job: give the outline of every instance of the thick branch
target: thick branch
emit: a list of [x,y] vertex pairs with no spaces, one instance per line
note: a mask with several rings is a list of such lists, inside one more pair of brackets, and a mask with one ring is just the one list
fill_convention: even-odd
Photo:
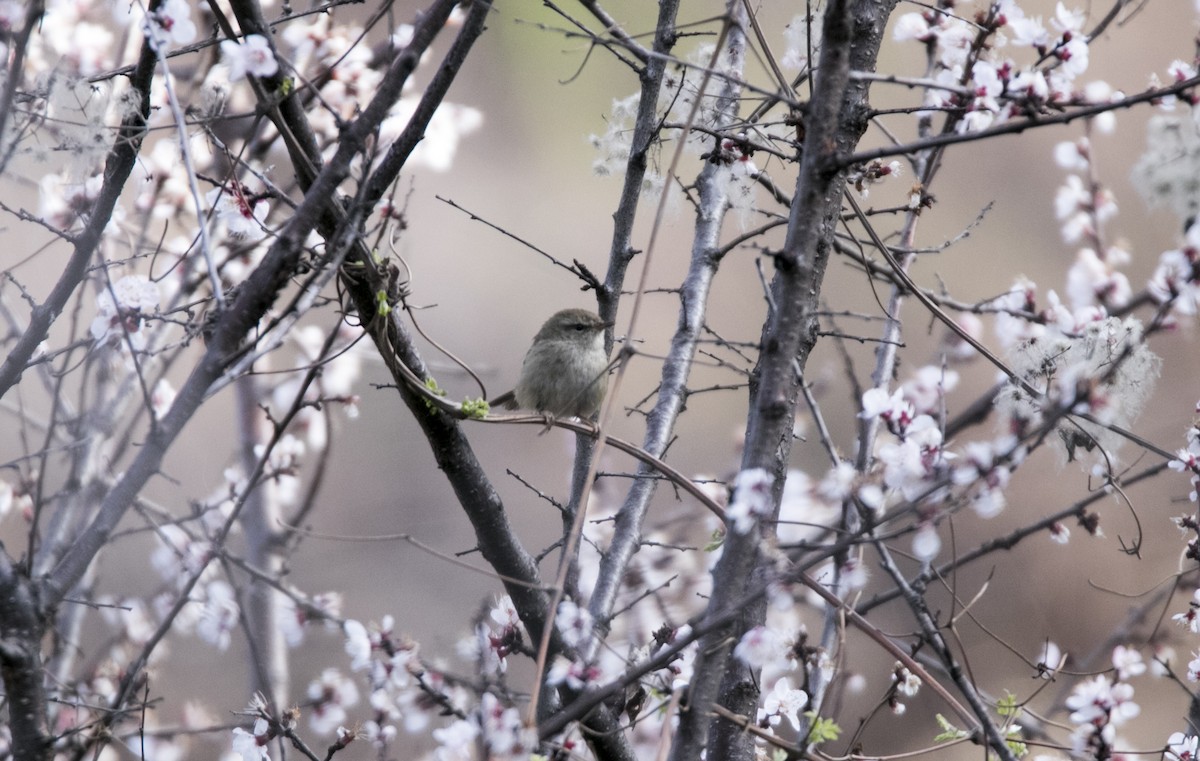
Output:
[[41,644],[45,630],[44,619],[39,616],[36,588],[29,583],[18,566],[11,563],[6,552],[0,544],[0,670],[5,690],[13,753],[15,757],[35,761],[49,758],[51,746],[48,732],[41,652]]
[[0,175],[3,173],[16,150],[17,140],[17,131],[13,130],[12,145],[5,145],[3,137],[10,126],[9,122],[14,112],[12,107],[17,90],[21,83],[26,54],[30,37],[35,27],[39,25],[45,12],[45,0],[35,0],[27,5],[23,24],[19,32],[7,41],[6,56],[11,55],[0,99]]
[[[699,199],[689,269],[681,288],[679,322],[663,367],[656,403],[648,417],[643,449],[660,457],[670,441],[676,421],[686,402],[687,384],[699,339],[702,333],[709,292],[720,261],[720,232],[728,207],[727,182],[730,170],[715,160],[704,164],[696,183]],[[637,477],[615,519],[613,540],[601,558],[597,583],[590,600],[590,610],[595,621],[606,627],[629,562],[640,547],[641,531],[649,505],[659,481],[651,476],[655,470],[644,462],[639,464]],[[745,53],[745,37],[739,25],[734,21],[727,36],[725,57],[728,62],[713,111],[722,124],[731,124],[737,119],[740,88],[737,83],[741,79]],[[740,12],[741,4],[733,5]]]
[[661,125],[657,109],[667,62],[677,38],[675,24],[680,0],[661,0],[653,45],[654,54],[650,57],[641,73],[641,94],[630,146],[630,154],[626,164],[621,196],[614,214],[614,230],[610,249],[608,270],[603,291],[598,294],[600,316],[609,321],[615,320],[627,268],[634,255],[632,244],[633,226],[647,168],[649,151],[657,138]]
[[[776,272],[772,287],[774,309],[764,328],[760,358],[754,376],[742,470],[761,468],[774,476],[773,501],[777,512],[786,472],[801,373],[817,337],[821,284],[841,206],[842,179],[837,170],[836,156],[854,146],[865,127],[865,84],[850,82],[849,70],[872,70],[885,23],[893,0],[834,0],[827,7],[813,99],[806,114],[803,152],[784,247],[776,259]],[[718,688],[727,668],[732,641],[753,622],[746,620],[733,627],[723,627],[702,639],[689,695],[689,710],[682,715],[672,760],[698,759],[707,739],[709,706],[717,700]],[[722,557],[714,573],[713,594],[707,609],[706,620],[741,605],[759,560],[760,533],[757,529],[744,534],[728,532]]]

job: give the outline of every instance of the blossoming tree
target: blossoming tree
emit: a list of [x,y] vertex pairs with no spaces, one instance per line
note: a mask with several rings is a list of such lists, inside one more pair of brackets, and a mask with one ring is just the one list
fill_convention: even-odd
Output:
[[[1101,43],[1141,9],[1123,0],[1082,10],[1057,2],[826,0],[773,29],[755,4],[732,0],[698,21],[681,19],[679,0],[659,0],[654,28],[632,28],[595,0],[549,10],[559,21],[528,32],[577,40],[628,69],[593,140],[597,173],[621,178],[605,272],[546,256],[577,279],[613,330],[610,390],[595,421],[492,412],[483,391],[453,402],[435,379],[414,311],[422,292],[395,246],[411,225],[398,183],[418,166],[456,173],[455,148],[482,124],[479,110],[446,99],[488,25],[514,11],[507,3],[432,1],[422,7],[167,0],[112,4],[79,0],[0,0],[0,171],[7,185],[37,190],[37,206],[0,202],[8,226],[46,241],[31,255],[0,254],[0,397],[5,417],[0,484],[0,664],[7,721],[0,729],[0,759],[185,758],[202,734],[217,734],[228,758],[564,758],[631,759],[879,758],[898,751],[871,731],[912,706],[904,730],[930,752],[979,747],[1005,761],[1031,755],[1104,759],[1142,749],[1182,760],[1196,757],[1200,656],[1185,657],[1200,630],[1200,543],[1200,424],[1181,422],[1171,441],[1139,433],[1139,414],[1154,406],[1180,421],[1200,413],[1195,401],[1155,395],[1154,378],[1188,353],[1159,357],[1154,344],[1167,334],[1192,343],[1200,300],[1200,134],[1195,51],[1182,51],[1166,72],[1136,71],[1111,84],[1088,75]],[[423,651],[389,610],[358,621],[343,610],[374,606],[369,589],[317,591],[292,583],[289,565],[307,550],[305,522],[336,499],[321,489],[332,441],[351,434],[359,405],[401,407],[448,484],[495,587],[454,654]],[[1037,653],[1011,646],[1006,668],[1026,679],[1022,694],[982,674],[963,628],[987,618],[986,584],[968,589],[968,571],[1030,542],[1097,541],[1110,508],[1140,514],[1128,490],[1158,479],[1187,496],[1167,581],[1098,633],[1099,655],[1065,653],[1046,632]],[[986,140],[1049,129],[1063,138],[1052,156],[1065,175],[1052,209],[1073,256],[1054,283],[1035,284],[998,256],[979,268],[993,295],[970,300],[925,281],[914,264],[951,247],[922,243],[922,222],[936,216],[943,169]],[[572,485],[554,501],[563,520],[553,547],[539,553],[516,528],[470,437],[484,425],[510,426],[516,436],[555,426],[575,433]],[[1148,201],[1178,216],[1177,244],[1164,252],[1113,239],[1116,199],[1101,178],[1094,140],[1126,113],[1155,114],[1134,181]],[[245,642],[250,662],[234,724],[199,714],[174,729],[146,719],[158,699],[186,700],[190,686],[149,678],[187,637],[221,650]],[[668,451],[691,398],[711,389],[736,399],[746,426],[726,477],[704,476]],[[233,463],[208,495],[162,488],[164,461],[216,397],[234,399],[227,445]],[[1040,459],[1082,463],[1080,492],[997,530],[1017,480]],[[757,337],[720,336],[711,299],[720,274],[755,269]],[[689,258],[666,289],[648,287],[667,217],[691,214]],[[828,344],[856,407],[852,425],[832,426],[812,352]],[[151,538],[152,592],[101,567],[131,535]],[[647,299],[672,299],[678,316],[663,356],[639,349]],[[294,684],[291,660],[306,637],[338,642],[338,655],[307,685]],[[825,289],[831,260],[851,266],[875,298],[869,315]],[[657,386],[640,401],[624,385],[632,361],[654,363]],[[1134,691],[1154,677],[1185,689],[1143,712]],[[378,358],[393,384],[362,399],[362,362]],[[919,55],[920,68],[879,71],[884,44]],[[804,435],[822,445],[821,468],[798,467],[792,445]],[[640,442],[612,435],[616,410],[641,413]],[[1174,731],[1133,734],[1146,716],[1172,716]],[[699,363],[728,374],[718,389],[697,386]],[[927,363],[917,349],[932,324],[944,337]],[[1142,539],[1124,540],[1094,551],[1140,555]],[[666,503],[673,520],[649,522],[650,505]],[[869,369],[847,343],[870,342]],[[956,540],[963,525],[980,543],[965,550]],[[636,465],[615,474],[611,452]],[[988,236],[984,214],[968,233]],[[1196,27],[1200,6],[1178,18]]]

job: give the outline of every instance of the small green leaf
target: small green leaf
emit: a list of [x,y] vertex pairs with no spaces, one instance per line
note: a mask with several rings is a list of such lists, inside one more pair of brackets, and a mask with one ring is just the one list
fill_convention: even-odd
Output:
[[[424,385],[432,394],[442,397],[446,396],[445,390],[440,387],[435,379],[431,376],[425,380]],[[422,400],[430,412],[434,412],[438,411],[438,407],[427,398]]]
[[811,727],[808,735],[807,742],[813,744],[817,744],[829,741],[834,741],[839,737],[841,730],[840,726],[836,722],[831,719],[819,717],[814,711],[809,711],[804,714],[811,722]]
[[476,399],[465,399],[461,406],[463,412],[468,418],[475,419],[482,419],[487,416],[490,409],[489,403],[481,398]]
[[1006,744],[1014,755],[1018,757],[1022,757],[1026,755],[1028,751],[1026,744],[1020,741],[1021,727],[1015,725],[1008,727],[1006,734],[1007,735]]
[[1012,717],[1017,715],[1021,710],[1017,703],[1016,695],[1006,690],[1004,695],[997,704],[997,712],[1000,716],[1007,717]]
[[703,549],[706,552],[714,552],[722,546],[725,538],[725,533],[721,530],[714,530],[709,542]]
[[376,308],[377,314],[381,316],[387,316],[391,310],[391,306],[388,300],[388,295],[386,291],[381,289],[376,294],[376,299],[377,303]]
[[943,731],[934,737],[935,742],[945,742],[964,739],[970,736],[968,732],[958,728],[947,719],[940,713],[935,716],[937,722]]

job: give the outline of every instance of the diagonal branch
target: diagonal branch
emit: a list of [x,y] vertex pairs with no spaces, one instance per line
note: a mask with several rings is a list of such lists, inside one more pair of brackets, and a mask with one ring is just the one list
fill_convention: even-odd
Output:
[[[132,171],[146,131],[146,123],[150,110],[150,86],[156,63],[156,56],[148,41],[142,45],[137,65],[131,77],[131,90],[141,94],[139,107],[123,119],[114,145],[106,161],[103,185],[95,203],[89,212],[87,225],[74,239],[74,249],[46,301],[32,309],[29,324],[0,367],[0,398],[17,383],[38,346],[46,337],[50,328],[86,275],[90,261],[99,245],[117,202]],[[158,5],[157,0],[151,4],[152,12]]]
[[[207,397],[210,389],[239,354],[243,339],[269,310],[294,273],[304,251],[304,241],[333,204],[338,186],[349,174],[351,161],[360,153],[401,94],[405,82],[420,56],[420,50],[407,50],[391,64],[374,97],[357,118],[348,125],[333,157],[321,170],[294,213],[266,253],[261,263],[249,276],[226,311],[219,316],[206,351],[179,392],[171,408],[149,435],[124,475],[105,496],[97,515],[44,582],[41,604],[46,612],[55,608],[83,574],[145,484],[155,475],[170,446]],[[451,0],[437,0],[421,19],[416,33],[431,42],[455,3]]]

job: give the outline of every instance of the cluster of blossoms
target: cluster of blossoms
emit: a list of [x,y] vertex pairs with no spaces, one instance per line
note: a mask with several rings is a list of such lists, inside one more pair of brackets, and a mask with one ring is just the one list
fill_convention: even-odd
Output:
[[[372,96],[382,79],[380,63],[399,53],[411,40],[413,29],[408,25],[400,25],[389,38],[381,51],[374,51],[368,46],[358,43],[364,33],[362,27],[335,24],[329,15],[315,15],[303,23],[289,24],[281,35],[282,41],[289,49],[287,57],[304,81],[320,82],[319,97],[320,106],[310,113],[310,122],[327,152],[331,153],[340,137],[340,129]],[[468,106],[443,101],[426,129],[422,140],[412,153],[407,166],[447,171],[462,139],[482,126],[482,112]],[[407,124],[421,98],[421,92],[410,78],[405,84],[406,91],[380,126],[378,149],[381,157]],[[459,24],[460,18],[457,11],[450,23]]]
[[135,351],[145,350],[147,343],[145,324],[147,318],[152,318],[159,309],[160,297],[158,287],[143,275],[130,275],[122,278],[100,292],[96,302],[96,314],[89,329],[93,338],[100,346],[107,343],[126,344]]
[[896,662],[893,667],[892,675],[892,688],[889,693],[887,702],[890,709],[897,715],[903,715],[906,711],[906,703],[902,702],[904,698],[914,698],[918,693],[922,684],[920,678],[900,662]]
[[[1081,244],[1065,281],[1066,302],[1051,290],[1040,307],[1035,284],[1021,279],[992,304],[999,309],[994,326],[1009,363],[1024,385],[1010,387],[999,400],[1015,434],[1020,435],[1066,414],[1087,415],[1088,421],[1076,417],[1058,427],[1069,461],[1087,452],[1095,474],[1102,476],[1111,469],[1122,438],[1109,431],[1109,425],[1128,426],[1139,414],[1153,388],[1161,363],[1145,344],[1146,328],[1133,317],[1116,318],[1110,315],[1129,306],[1136,299],[1128,278],[1121,270],[1132,258],[1123,245],[1108,243],[1105,227],[1118,212],[1113,194],[1098,181],[1093,163],[1091,141],[1085,137],[1056,146],[1055,161],[1070,173],[1056,195],[1055,206],[1065,243]],[[1150,328],[1156,331],[1173,325],[1171,313],[1187,313],[1189,299],[1178,298],[1191,274],[1167,263],[1187,260],[1184,252],[1168,252],[1145,290],[1164,306]],[[1112,121],[1090,121],[1091,129],[1112,130]],[[1180,278],[1166,274],[1165,270],[1179,271]]]
[[889,179],[899,178],[903,173],[903,166],[897,159],[889,162],[872,161],[868,164],[848,173],[846,182],[855,188],[863,199],[869,198],[871,186],[879,184]]
[[566,685],[575,690],[581,690],[613,680],[619,676],[626,665],[612,651],[602,650],[597,658],[590,655],[596,651],[594,622],[588,610],[570,600],[563,600],[554,621],[564,644],[579,655],[573,659],[560,654],[551,665],[546,682],[552,685]]
[[343,626],[346,652],[350,657],[352,671],[365,673],[367,679],[368,703],[372,712],[371,718],[363,723],[362,734],[379,748],[386,748],[398,734],[396,724],[400,721],[407,732],[421,732],[428,726],[438,701],[443,705],[459,705],[465,701],[465,695],[447,686],[440,672],[427,669],[421,660],[417,643],[395,633],[395,622],[391,616],[386,616],[377,624],[366,625],[350,619]]
[[[49,77],[28,111],[46,117],[44,133],[57,141],[48,147],[45,140],[13,146],[6,141],[20,138],[20,125],[10,120],[0,148],[30,154],[39,164],[59,155],[70,157],[65,170],[46,173],[40,181],[39,217],[49,226],[69,233],[84,223],[104,184],[100,170],[116,134],[116,125],[139,105],[129,92],[102,80],[87,81],[116,66],[122,51],[109,27],[115,23],[124,29],[129,47],[147,38],[165,52],[197,41],[197,9],[183,0],[168,0],[151,14],[133,5],[116,9],[99,2],[59,0],[48,3],[37,34],[30,38],[26,67]],[[140,236],[141,214],[173,223],[160,245],[168,257],[185,263],[168,269],[172,276],[156,281],[168,302],[179,285],[216,270],[224,287],[234,286],[255,261],[271,231],[272,199],[280,195],[258,153],[239,158],[231,174],[228,165],[238,146],[222,143],[210,129],[191,129],[187,135],[150,139],[136,170],[136,219],[118,204],[109,223],[110,233]],[[158,80],[151,98],[151,128],[163,128],[185,111],[213,124],[228,109],[253,110],[252,92],[241,79],[281,76],[294,81],[322,83],[311,120],[324,146],[333,148],[344,125],[374,93],[388,59],[363,43],[363,28],[336,23],[333,13],[291,17],[273,41],[256,34],[221,41],[219,62],[191,85],[173,79],[170,92]],[[440,108],[407,164],[442,171],[448,168],[462,137],[479,128],[482,117],[477,110],[450,103]],[[380,155],[408,123],[421,94],[410,77],[407,91],[380,131]],[[25,19],[20,3],[0,6],[0,29],[18,29]],[[387,40],[392,56],[411,40],[412,27],[401,26]],[[206,217],[210,237],[195,239],[196,214]],[[269,128],[262,144],[267,146],[279,136]],[[273,45],[279,45],[284,56],[277,57]],[[206,249],[196,257],[196,244]]]
[[889,394],[885,388],[874,388],[864,392],[860,417],[866,420],[878,420],[886,429],[892,439],[881,438],[876,448],[876,456],[881,472],[882,485],[877,485],[874,493],[859,489],[859,497],[869,496],[872,501],[863,503],[879,512],[885,507],[887,500],[898,498],[910,501],[921,501],[921,518],[913,542],[914,552],[924,561],[930,561],[941,548],[935,527],[933,505],[945,497],[944,482],[954,455],[945,451],[941,428],[934,417],[942,403],[942,396],[957,383],[957,375],[951,372],[944,373],[934,367],[918,371],[915,380]]
[[941,432],[937,422],[929,413],[917,414],[914,405],[906,398],[902,388],[891,394],[882,388],[873,388],[864,393],[860,416],[865,419],[879,418],[896,440],[885,441],[878,447],[877,456],[883,468],[883,480],[888,489],[897,491],[906,499],[913,500],[919,498],[944,469],[946,463]]
[[739,473],[733,488],[733,500],[726,509],[726,516],[731,523],[734,531],[743,534],[747,533],[764,518],[768,518],[775,512],[772,495],[773,475],[762,469],[751,469]]
[[[1200,506],[1200,430],[1200,424],[1194,424],[1186,430],[1187,446],[1177,451],[1176,458],[1169,463],[1170,469],[1188,474],[1191,490],[1187,498],[1193,506]],[[1195,761],[1199,739],[1197,735],[1175,732],[1169,737],[1165,757],[1173,761]],[[1200,562],[1200,519],[1193,513],[1173,519],[1175,523],[1187,540],[1185,557],[1194,562]],[[1200,587],[1194,592],[1186,610],[1173,615],[1172,619],[1192,635],[1200,634]],[[1200,683],[1200,649],[1192,652],[1192,659],[1188,664],[1186,676],[1190,682]],[[1169,663],[1171,657],[1164,655],[1155,660]],[[1194,410],[1200,415],[1200,401]]]
[[788,663],[788,654],[796,650],[795,645],[789,646],[782,634],[776,629],[765,626],[755,626],[745,633],[734,648],[733,656],[752,668],[764,670],[763,685],[771,684],[770,690],[764,689],[764,699],[757,712],[756,720],[759,728],[773,732],[786,720],[794,732],[801,729],[803,712],[809,702],[808,692],[795,686],[792,676],[785,672],[780,672],[780,663]]
[[458,650],[460,657],[474,664],[479,673],[495,679],[507,672],[509,656],[523,648],[528,643],[524,627],[509,595],[503,595],[489,611],[487,620],[478,623],[472,635],[459,641]]
[[478,758],[481,748],[485,758],[501,761],[525,761],[537,748],[537,735],[533,728],[525,726],[517,708],[505,705],[491,693],[484,693],[477,710],[468,718],[458,720],[444,728],[433,730],[433,737],[440,744],[434,757],[439,761],[473,761]]
[[[416,644],[395,634],[393,618],[387,617],[377,625],[366,626],[354,620],[345,622],[346,648],[353,670],[367,673],[373,717],[364,723],[359,733],[382,751],[397,738],[396,722],[401,722],[408,733],[424,732],[437,714],[458,717],[430,732],[438,746],[433,756],[439,761],[473,760],[479,750],[495,761],[527,759],[539,744],[535,729],[525,725],[518,708],[505,703],[492,692],[483,692],[474,706],[465,688],[448,683],[441,673],[422,664]],[[487,646],[470,654],[481,668],[491,653],[490,679],[501,678],[508,649],[520,645],[520,625],[508,597],[501,599],[489,614],[490,625],[480,624],[486,632]],[[341,689],[342,700],[335,709],[341,717],[347,696],[357,694]],[[324,689],[323,697],[339,693]]]
[[1140,706],[1133,701],[1134,688],[1127,680],[1145,673],[1146,667],[1138,651],[1118,645],[1112,653],[1113,671],[1111,675],[1099,675],[1078,683],[1066,700],[1066,706],[1071,712],[1069,717],[1075,728],[1072,734],[1073,752],[1092,758],[1108,758],[1115,746],[1118,727],[1140,714]]
[[[919,42],[927,47],[935,64],[934,84],[926,90],[924,106],[934,110],[951,110],[962,114],[956,128],[961,132],[976,132],[1015,116],[1039,114],[1047,107],[1076,103],[1103,103],[1120,96],[1101,83],[1094,83],[1078,93],[1077,80],[1088,70],[1089,54],[1084,13],[1059,2],[1048,24],[1039,16],[1028,16],[1015,0],[1003,0],[988,5],[970,20],[959,14],[931,10],[900,15],[893,32],[895,40]],[[1028,63],[1017,61],[1021,50],[1027,51]]]
[[1171,306],[1176,314],[1193,315],[1200,313],[1200,224],[1193,224],[1188,229],[1185,236],[1185,244],[1178,249],[1173,249],[1163,252],[1149,285],[1149,290],[1158,303]]
[[[1194,504],[1200,505],[1198,498],[1200,491],[1200,427],[1194,425],[1186,431],[1186,447],[1177,451],[1176,459],[1170,462],[1169,466],[1175,471],[1188,473],[1190,477],[1192,490],[1189,494],[1189,500]],[[1196,412],[1200,414],[1200,404],[1197,404]]]
[[[463,687],[449,683],[439,671],[427,667],[421,660],[417,644],[395,633],[395,621],[389,615],[375,625],[347,619],[342,626],[351,671],[361,673],[366,681],[369,718],[364,720],[350,715],[361,699],[357,683],[332,667],[310,684],[301,712],[307,714],[312,731],[333,737],[340,748],[359,738],[384,752],[396,742],[401,727],[409,734],[428,732],[438,746],[432,756],[440,761],[474,760],[480,751],[496,761],[528,759],[538,746],[537,732],[525,724],[518,708],[503,702],[495,693],[483,692],[475,702]],[[232,750],[245,761],[269,761],[269,745],[280,730],[261,709],[262,715],[250,730],[239,728],[233,731]],[[494,655],[503,649],[502,640],[516,646],[520,635],[513,627],[519,627],[511,602],[505,597],[491,610],[489,643]],[[451,716],[450,722],[430,730],[430,725],[438,715]],[[299,712],[290,712],[285,719],[293,729]],[[569,620],[564,631],[578,630]],[[507,654],[496,656],[501,664]]]
[[246,730],[239,727],[233,730],[232,752],[238,754],[243,761],[269,761],[268,746],[277,734],[271,727],[268,720],[260,717],[256,719],[251,730]]
[[[1191,489],[1187,499],[1194,506],[1200,506],[1200,424],[1194,424],[1186,430],[1186,447],[1178,450],[1175,459],[1168,463],[1171,469],[1188,475]],[[1173,519],[1187,541],[1185,557],[1194,562],[1200,561],[1200,519],[1195,512]],[[1196,589],[1186,610],[1173,615],[1173,620],[1192,634],[1200,634],[1200,589]],[[1189,681],[1200,682],[1200,650],[1193,651],[1193,659],[1188,663],[1187,677]],[[1200,414],[1200,403],[1196,404],[1196,411]]]

